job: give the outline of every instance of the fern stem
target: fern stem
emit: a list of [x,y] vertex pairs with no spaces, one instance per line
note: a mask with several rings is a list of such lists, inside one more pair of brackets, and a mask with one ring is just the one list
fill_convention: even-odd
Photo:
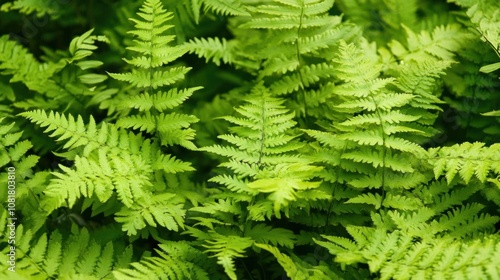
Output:
[[330,219],[332,211],[334,200],[335,187],[337,187],[336,183],[334,183],[332,189],[331,194],[332,200],[330,202],[328,207],[326,219],[324,229],[324,233],[327,233],[327,228],[329,224]]
[[240,259],[237,260],[241,263],[242,263],[243,266],[248,275],[250,280],[251,280],[255,279],[253,278],[251,273],[248,269],[246,265],[246,262],[245,262]]
[[298,74],[300,78],[301,83],[300,84],[300,90],[302,94],[303,101],[304,107],[303,105],[304,111],[304,119],[306,127],[308,127],[308,122],[307,115],[308,117],[307,108],[307,99],[304,85],[304,81],[303,76],[300,70],[301,70],[302,66],[302,58],[300,54],[300,44],[299,39],[301,35],[302,28],[302,24],[304,13],[304,3],[302,0],[302,4],[301,11],[299,25],[297,32],[297,37],[295,42],[297,59],[299,65],[298,70]]
[[[334,199],[335,187],[339,186],[336,184],[339,182],[335,182],[332,187],[332,191],[331,193],[332,199],[330,203],[328,208],[326,221],[325,224],[325,232],[326,234],[326,229],[329,224],[330,219],[334,202]],[[344,145],[342,151],[339,156],[342,158],[342,154],[346,151],[347,145]]]
[[386,141],[386,135],[384,125],[384,121],[380,113],[380,108],[379,110],[378,105],[372,95],[370,97],[372,101],[375,105],[375,111],[378,118],[380,122],[380,126],[382,138],[382,183],[381,181],[382,197],[381,204],[382,206],[385,198],[385,191],[386,159],[387,154]]
[[261,162],[263,157],[265,145],[265,140],[266,112],[266,99],[264,98],[262,98],[263,103],[262,106],[262,112],[261,117],[262,115],[262,121],[261,136],[260,141],[259,156],[257,164],[258,167],[261,168]]
[[[28,188],[29,193],[31,193],[35,200],[37,204],[37,208],[42,212],[44,212],[44,210],[41,206],[40,200],[38,196],[34,193],[32,188]],[[9,153],[7,153],[6,156],[8,160],[16,169],[17,171],[18,167],[14,162],[15,162],[14,158],[11,157]],[[19,176],[19,179],[16,179],[20,181],[25,185],[28,185],[26,181],[24,176]],[[2,145],[3,150],[7,150],[8,149],[7,147]]]

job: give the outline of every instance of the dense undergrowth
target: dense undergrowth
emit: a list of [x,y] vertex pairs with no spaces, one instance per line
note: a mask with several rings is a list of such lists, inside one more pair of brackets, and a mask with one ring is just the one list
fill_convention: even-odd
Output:
[[0,198],[0,279],[500,279],[500,80],[500,2],[493,0],[426,0],[217,0],[73,1],[69,0],[15,1],[0,4]]

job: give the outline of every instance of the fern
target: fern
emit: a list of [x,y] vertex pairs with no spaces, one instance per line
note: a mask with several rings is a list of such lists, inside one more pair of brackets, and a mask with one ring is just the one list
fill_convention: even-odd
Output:
[[256,246],[269,252],[276,258],[285,271],[287,276],[293,279],[302,279],[304,280],[313,278],[314,279],[322,279],[326,280],[339,278],[339,275],[329,269],[327,265],[323,264],[319,266],[312,267],[306,263],[295,260],[285,254],[281,253],[277,248],[264,244],[255,244]]
[[428,159],[433,168],[436,178],[444,174],[449,184],[455,177],[458,174],[463,181],[468,184],[473,176],[481,182],[489,181],[498,184],[496,179],[499,175],[500,171],[498,149],[498,145],[493,145],[489,147],[484,147],[484,143],[475,142],[477,143],[465,143],[459,144],[449,147],[434,148],[429,150]]
[[[498,237],[500,194],[498,143],[498,41],[499,4],[492,0],[409,1],[395,0],[254,0],[195,0],[95,1],[65,5],[15,0],[0,5],[0,40],[0,168],[0,180],[10,188],[0,194],[4,204],[0,210],[0,241],[2,248],[0,279],[283,279],[495,279],[500,273]],[[11,261],[11,251],[17,253],[14,265]]]
[[381,279],[406,279],[410,278],[429,279],[437,278],[448,279],[464,278],[469,279],[496,278],[500,265],[497,260],[498,244],[498,237],[494,235],[467,242],[461,242],[447,238],[415,241],[413,237],[404,232],[396,231],[389,233],[383,230],[370,231],[354,228],[349,228],[350,233],[357,239],[355,243],[342,239],[324,236],[328,241],[315,241],[320,245],[328,248],[330,252],[336,254],[335,262],[348,264],[359,263],[368,263],[371,273],[380,272]]
[[[498,11],[499,7],[497,2],[492,1],[477,1],[479,2],[469,7],[467,14],[480,33],[483,39],[490,45],[497,55],[499,55],[500,47],[500,38],[498,34],[500,30],[498,26],[500,22],[500,16]],[[498,63],[481,67],[480,71],[487,73],[491,72],[499,68]]]
[[[494,93],[499,86],[498,77],[493,71],[497,70],[498,62],[498,39],[495,33],[497,28],[495,22],[498,22],[498,4],[494,1],[480,1],[476,3],[469,3],[462,5],[468,8],[467,13],[468,19],[464,19],[466,27],[477,30],[468,41],[467,48],[459,54],[461,64],[454,67],[454,71],[446,81],[453,92],[446,100],[455,111],[448,115],[446,119],[460,129],[463,136],[463,141],[481,141],[489,144],[494,143],[500,129],[497,120],[483,114],[497,109],[499,103],[497,97]],[[486,133],[488,137],[474,138],[475,132]],[[459,80],[463,82],[459,87],[455,82]]]
[[194,53],[200,57],[205,57],[206,62],[211,61],[218,66],[221,64],[221,61],[226,64],[232,63],[236,63],[235,59],[230,48],[230,46],[225,38],[220,39],[218,38],[195,38],[189,42],[189,52]]
[[203,246],[206,247],[206,252],[215,254],[213,256],[217,257],[217,263],[223,267],[225,272],[231,280],[237,279],[236,274],[236,270],[233,258],[242,257],[244,256],[245,249],[249,248],[253,243],[250,238],[244,238],[232,235],[215,235],[213,240],[206,240],[207,244]]
[[117,279],[144,279],[142,278],[152,279],[214,279],[215,273],[213,269],[205,259],[202,252],[192,247],[186,242],[176,242],[170,241],[159,245],[160,249],[155,250],[160,255],[157,257],[145,257],[139,262],[131,263],[129,268],[124,268],[113,270],[113,276]]
[[[299,135],[287,135],[287,131],[294,126],[293,113],[287,113],[282,105],[283,101],[269,96],[268,90],[260,84],[253,89],[253,98],[247,99],[249,104],[235,110],[244,117],[242,118],[228,116],[223,119],[237,125],[232,131],[237,135],[222,135],[218,137],[234,145],[226,147],[219,145],[203,148],[203,150],[232,158],[229,162],[221,164],[234,172],[236,176],[216,176],[210,180],[225,185],[232,191],[256,196],[260,193],[270,193],[268,197],[274,204],[274,214],[279,217],[281,209],[301,195],[296,191],[305,191],[316,188],[320,185],[314,182],[308,182],[320,168],[307,164],[307,160],[292,153],[304,145],[294,139]],[[247,179],[252,181],[246,183]]]
[[18,0],[14,1],[5,3],[0,6],[0,11],[5,12],[16,10],[23,14],[29,15],[35,12],[37,17],[42,17],[46,15],[51,15],[49,16],[55,17],[59,16],[64,12],[60,11],[63,10],[61,5],[48,2],[42,2],[30,0]]
[[160,1],[146,1],[138,14],[142,19],[131,19],[135,24],[136,29],[128,32],[137,37],[133,46],[126,48],[142,55],[125,61],[136,68],[127,73],[110,73],[110,76],[118,80],[129,82],[132,86],[145,89],[143,93],[133,96],[133,100],[125,100],[121,106],[139,109],[140,114],[128,116],[120,119],[117,124],[121,127],[137,129],[151,133],[158,133],[163,145],[171,145],[178,144],[191,149],[196,148],[191,141],[194,137],[194,130],[190,129],[189,125],[199,120],[191,115],[179,114],[174,112],[166,114],[164,110],[173,108],[179,105],[201,87],[178,91],[174,88],[166,92],[154,90],[162,87],[172,85],[183,79],[189,68],[182,66],[163,69],[164,66],[182,56],[187,50],[182,46],[168,46],[176,37],[171,35],[165,35],[165,31],[171,28],[166,22],[172,19],[172,14],[165,11]]
[[398,58],[405,61],[435,59],[446,60],[450,61],[454,59],[456,53],[463,48],[469,35],[463,31],[459,25],[455,24],[451,24],[444,26],[438,26],[430,33],[426,31],[422,31],[419,35],[407,27],[404,27],[407,34],[405,45],[397,41],[390,42],[389,45],[391,52]]
[[29,140],[21,140],[23,132],[19,130],[15,122],[8,123],[5,118],[0,118],[0,166],[3,170],[0,174],[0,179],[4,182],[13,181],[15,184],[13,189],[5,187],[6,192],[2,196],[5,201],[10,201],[13,197],[19,208],[15,210],[22,215],[28,216],[25,220],[25,225],[35,230],[39,228],[43,223],[45,214],[39,206],[41,194],[43,190],[41,186],[45,185],[50,177],[50,173],[43,171],[35,173],[33,169],[39,161],[40,157],[36,155],[31,154],[32,144]]
[[[336,225],[335,221],[343,223],[358,243],[373,239],[373,248],[395,248],[404,252],[405,245],[393,240],[396,243],[386,244],[370,233],[378,231],[391,234],[402,230],[412,238],[429,240],[450,237],[465,240],[493,232],[498,217],[487,213],[483,204],[476,203],[470,198],[484,189],[483,184],[470,184],[464,187],[453,184],[448,187],[432,182],[431,167],[421,161],[427,159],[425,150],[417,143],[437,132],[431,127],[440,109],[438,104],[442,103],[439,99],[440,88],[437,79],[450,66],[449,62],[432,59],[421,62],[409,62],[411,66],[394,67],[396,78],[379,78],[382,66],[368,56],[361,54],[356,46],[341,43],[339,58],[335,60],[337,64],[337,76],[342,81],[334,89],[334,94],[339,96],[337,122],[327,127],[331,132],[304,130],[319,142],[312,144],[314,158],[326,165],[325,171],[321,176],[332,193],[333,198],[329,206],[324,208],[328,216],[323,221],[325,225]],[[380,272],[383,278],[386,272],[382,266],[395,260],[392,255],[384,259],[377,258],[391,251],[373,253],[373,257],[365,259],[367,253],[351,254],[357,250],[350,241],[342,236],[329,238],[336,246],[317,243],[331,249],[331,254],[335,255],[338,263],[351,265],[360,262],[368,263],[372,273]],[[344,213],[354,213],[346,223],[341,218]],[[353,233],[357,225],[365,225],[359,232]],[[371,217],[371,227],[366,226],[370,221],[365,221],[366,214]],[[358,204],[370,206],[363,209],[356,208]],[[451,163],[453,159],[447,158],[441,162]],[[395,276],[391,274],[388,278],[402,276],[403,272]]]
[[[341,110],[339,116],[340,121],[332,127],[334,134],[329,135],[308,130],[305,132],[334,149],[330,152],[335,155],[336,160],[328,162],[346,171],[345,175],[339,173],[336,180],[341,183],[346,182],[354,188],[382,188],[386,190],[404,188],[413,188],[423,181],[411,163],[425,151],[418,145],[405,139],[406,135],[425,133],[418,128],[425,127],[423,122],[419,127],[414,125],[421,117],[413,114],[413,106],[420,107],[418,103],[412,100],[419,99],[424,104],[431,104],[435,99],[427,99],[419,98],[418,92],[412,92],[400,94],[391,91],[387,88],[392,84],[399,84],[392,78],[377,79],[380,70],[374,62],[364,58],[355,46],[341,43],[340,48],[338,75],[346,83],[336,86],[334,93],[344,100],[338,106]],[[349,172],[360,173],[355,180],[349,179]],[[383,101],[388,99],[394,100],[393,104]],[[405,184],[401,185],[402,180],[407,180]],[[356,116],[349,116],[355,112]]]
[[[332,69],[328,62],[331,58],[331,52],[341,39],[349,40],[357,36],[358,31],[354,26],[342,24],[340,16],[328,16],[327,11],[333,6],[333,1],[271,1],[260,3],[251,3],[244,5],[252,17],[242,17],[236,21],[237,25],[232,29],[236,39],[228,40],[217,38],[211,38],[204,40],[193,40],[188,44],[198,56],[204,57],[217,63],[221,61],[232,64],[256,76],[257,81],[264,81],[274,95],[293,95],[288,107],[294,109],[298,116],[318,118],[325,109],[323,103],[329,99],[328,91],[330,86],[328,80],[333,74]],[[260,46],[260,52],[254,52],[255,46]]]
[[[296,155],[296,151],[305,145],[296,140],[298,136],[291,133],[295,123],[292,119],[294,114],[284,108],[282,99],[271,97],[267,88],[260,84],[254,87],[245,105],[235,109],[240,116],[227,116],[222,118],[237,126],[230,128],[231,134],[220,135],[219,138],[229,142],[231,146],[215,145],[200,149],[230,158],[230,160],[219,165],[232,171],[232,175],[218,175],[209,180],[225,186],[231,192],[221,195],[219,199],[191,209],[196,212],[209,214],[209,217],[196,217],[197,225],[208,228],[208,233],[203,233],[195,228],[189,228],[188,232],[204,242],[207,251],[218,258],[218,263],[223,266],[227,275],[232,279],[236,279],[234,258],[244,257],[243,253],[252,245],[254,241],[290,247],[293,243],[294,236],[290,230],[270,227],[262,223],[255,223],[251,221],[265,221],[264,215],[270,220],[272,216],[281,217],[281,212],[288,216],[292,203],[307,204],[318,199],[325,199],[329,196],[316,189],[320,186],[318,182],[310,181],[321,168],[311,165],[308,159]],[[224,229],[233,218],[239,219],[240,229],[232,227]],[[242,207],[248,208],[249,212],[243,212]],[[238,232],[242,233],[244,237],[239,237]],[[293,214],[299,216],[299,212]]]
[[249,14],[241,1],[237,0],[200,0],[206,10],[212,11],[218,14],[225,15],[232,15],[245,16],[249,15]]
[[[8,36],[2,36],[0,39],[0,49],[2,54],[0,57],[0,67],[2,75],[13,75],[9,82],[17,82],[22,81],[29,89],[40,93],[45,94],[49,97],[54,98],[56,94],[63,92],[60,86],[51,79],[55,72],[62,68],[65,62],[41,64],[24,48],[19,45],[14,41],[8,39]],[[51,107],[47,104],[51,108],[56,108],[55,104]]]
[[[192,170],[190,165],[169,155],[156,156],[160,153],[160,147],[157,143],[119,129],[114,126],[103,123],[98,129],[92,117],[87,127],[80,116],[76,121],[71,115],[68,119],[62,115],[51,113],[47,115],[44,111],[24,112],[22,115],[38,123],[43,127],[47,127],[46,132],[53,132],[50,137],[58,137],[58,140],[67,140],[64,148],[70,149],[66,154],[68,158],[75,161],[74,169],[60,165],[62,172],[53,172],[54,177],[45,191],[46,198],[40,203],[49,213],[62,206],[72,207],[78,199],[85,197],[104,203],[109,200],[115,195],[125,207],[118,214],[117,221],[124,222],[123,228],[131,235],[144,228],[146,223],[155,228],[158,224],[173,230],[178,230],[178,223],[182,224],[183,210],[179,208],[179,202],[167,205],[161,204],[151,197],[155,191],[152,187],[156,181],[154,177],[155,172],[175,173]],[[136,216],[138,212],[133,209],[144,208],[143,216]],[[161,217],[166,213],[171,213],[170,217]],[[161,176],[155,178],[161,180]]]
[[[29,229],[25,230],[22,224],[16,228],[16,241],[15,245],[16,251],[15,272],[7,271],[5,257],[10,247],[6,247],[2,251],[3,259],[1,276],[9,280],[14,274],[17,279],[42,279],[57,278],[72,275],[72,277],[83,277],[87,279],[102,279],[107,277],[113,269],[118,269],[122,267],[131,260],[132,254],[131,247],[120,249],[115,249],[113,242],[108,242],[104,244],[100,245],[98,241],[91,237],[89,233],[86,229],[79,230],[74,228],[70,236],[64,236],[56,230],[49,235],[45,233],[38,237]],[[2,242],[7,242],[7,232],[6,223],[2,222]],[[2,211],[3,221],[6,221],[5,217],[6,211]]]

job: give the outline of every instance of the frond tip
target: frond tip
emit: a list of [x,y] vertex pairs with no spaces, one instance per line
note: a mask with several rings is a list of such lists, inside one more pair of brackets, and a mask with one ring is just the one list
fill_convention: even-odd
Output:
[[134,68],[128,73],[109,73],[109,75],[117,80],[127,82],[133,86],[139,88],[142,92],[123,99],[120,105],[129,115],[129,108],[139,109],[139,114],[125,116],[116,123],[120,127],[136,129],[154,134],[161,139],[162,145],[168,146],[178,144],[192,150],[197,149],[193,143],[195,131],[188,127],[199,120],[195,116],[176,113],[177,112],[165,113],[166,110],[172,110],[181,104],[202,87],[197,87],[181,90],[174,88],[162,90],[167,87],[171,87],[185,78],[191,68],[183,66],[167,67],[168,64],[179,58],[188,51],[185,45],[170,45],[175,40],[175,35],[165,35],[165,32],[174,26],[165,24],[173,18],[172,13],[166,11],[160,0],[147,0],[137,14],[141,19],[129,19],[135,23],[135,29],[129,32],[136,38],[128,49],[140,55],[131,59],[123,59]]
[[154,257],[145,257],[139,262],[131,263],[129,267],[117,269],[113,271],[113,276],[118,280],[153,279],[185,279],[210,280],[208,272],[214,268],[209,267],[210,262],[206,261],[202,252],[194,248],[184,241],[175,242],[173,241],[167,241],[159,245],[159,249],[155,249],[158,255]]
[[484,143],[474,142],[476,143],[466,143],[468,142],[448,147],[433,148],[428,151],[427,160],[432,165],[436,179],[441,175],[445,175],[449,184],[454,179],[457,174],[467,183],[474,177],[484,183],[488,177],[494,179],[500,175],[500,144],[494,144],[489,147],[484,147]]
[[328,249],[332,254],[336,255],[335,261],[343,264],[367,263],[372,273],[379,272],[382,279],[496,279],[500,270],[500,241],[497,235],[493,235],[469,241],[457,240],[449,238],[442,238],[417,241],[413,236],[400,231],[396,231],[389,233],[383,230],[369,231],[354,227],[349,230],[355,237],[356,243],[347,239],[331,236],[322,236],[329,241],[314,240],[316,243]]
[[229,129],[233,134],[220,135],[219,138],[229,142],[230,146],[216,145],[202,148],[202,150],[228,157],[229,161],[220,165],[233,171],[236,176],[216,176],[210,180],[226,185],[229,189],[239,193],[244,193],[254,196],[261,194],[269,194],[267,198],[274,203],[274,213],[278,218],[283,208],[288,216],[287,208],[290,202],[303,198],[300,193],[306,193],[319,187],[320,182],[311,181],[323,167],[313,166],[309,160],[299,154],[298,150],[305,145],[298,140],[298,134],[293,134],[292,129],[296,123],[293,119],[294,113],[289,111],[283,106],[284,100],[280,98],[272,97],[268,89],[260,83],[253,88],[251,96],[246,100],[246,104],[235,109],[239,116],[227,116],[222,118],[236,126]]

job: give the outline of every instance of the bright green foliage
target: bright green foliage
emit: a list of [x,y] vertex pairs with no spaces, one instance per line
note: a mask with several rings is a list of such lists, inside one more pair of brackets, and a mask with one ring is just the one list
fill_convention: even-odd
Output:
[[242,1],[238,0],[200,0],[199,3],[204,5],[205,10],[209,10],[222,15],[226,15],[245,16],[249,14],[244,7]]
[[211,38],[199,40],[195,39],[188,44],[196,54],[217,64],[221,62],[232,64],[254,75],[258,81],[265,81],[273,95],[293,95],[288,106],[295,110],[299,116],[320,118],[325,101],[329,99],[329,93],[332,85],[328,80],[332,75],[332,68],[329,64],[331,57],[331,50],[338,44],[340,39],[348,40],[357,36],[359,31],[355,26],[342,23],[340,16],[331,16],[326,12],[333,6],[333,1],[308,0],[306,1],[269,1],[261,3],[257,2],[245,4],[245,8],[251,16],[236,17],[234,21],[235,28],[231,28],[235,38],[228,41],[223,38]]
[[306,263],[299,260],[295,257],[293,259],[285,254],[281,253],[277,248],[269,245],[256,243],[256,246],[265,250],[271,253],[277,260],[286,272],[286,275],[292,279],[302,280],[313,279],[324,280],[333,279],[337,279],[341,277],[335,273],[328,268],[324,263],[319,266],[312,267]]
[[[64,90],[51,79],[52,75],[62,67],[61,63],[47,63],[41,64],[24,48],[19,45],[14,41],[9,40],[7,35],[0,38],[0,68],[2,71],[2,75],[13,75],[8,82],[21,82],[25,83],[26,87],[31,90],[48,96],[54,98],[56,94]],[[40,103],[45,100],[37,97],[36,101],[31,102],[27,101],[26,103]]]
[[[183,227],[183,219],[185,215],[183,208],[184,199],[174,199],[175,194],[166,192],[164,174],[194,170],[190,164],[183,162],[168,154],[162,154],[161,149],[157,142],[127,132],[104,122],[98,126],[92,116],[87,126],[80,115],[76,119],[72,116],[67,117],[53,112],[47,114],[41,110],[23,113],[22,115],[46,128],[45,132],[52,132],[51,137],[57,137],[57,141],[66,140],[64,147],[68,152],[61,155],[74,161],[74,168],[59,166],[64,173],[54,172],[55,177],[44,192],[45,196],[40,205],[49,213],[62,206],[73,207],[79,199],[86,198],[86,208],[93,203],[103,204],[116,198],[123,206],[116,214],[116,221],[123,224],[122,228],[129,235],[135,235],[147,225],[154,227],[160,226],[175,231]],[[186,93],[173,91],[164,96],[164,100],[153,100],[155,109],[164,109],[179,105],[186,99]],[[159,115],[166,128],[163,133],[171,132],[185,126],[187,115],[177,115],[173,113],[168,115]],[[77,60],[88,54],[84,50],[75,51],[72,43],[71,49]],[[168,134],[169,138],[163,138],[164,143],[180,143],[174,135]],[[161,7],[155,5],[155,10],[144,9],[151,12],[150,17],[157,13],[162,14]],[[158,18],[157,26],[163,24],[167,15]],[[169,117],[178,119],[180,126],[168,121]],[[160,78],[150,77],[150,82],[155,83]],[[156,55],[151,54],[151,59],[164,59]],[[152,64],[164,64],[163,60]],[[182,137],[181,142],[187,140]],[[138,24],[138,29],[143,25]],[[168,204],[162,203],[169,200]]]
[[[267,88],[258,84],[253,90],[252,94],[247,101],[248,105],[235,109],[242,117],[227,116],[223,118],[235,125],[231,130],[234,134],[222,135],[218,137],[232,144],[228,147],[218,145],[202,148],[203,150],[229,157],[230,161],[220,164],[236,173],[232,176],[220,175],[215,177],[210,180],[225,185],[229,190],[248,196],[248,201],[253,196],[257,196],[261,194],[269,194],[268,199],[273,202],[273,210],[260,208],[270,219],[272,211],[276,217],[281,217],[280,211],[284,211],[287,216],[289,203],[301,198],[312,199],[307,194],[309,190],[314,190],[319,186],[319,182],[310,182],[315,173],[322,169],[308,164],[308,160],[300,156],[296,151],[305,145],[295,139],[300,135],[288,133],[296,123],[292,120],[294,115],[284,108],[282,99],[271,97]],[[262,207],[271,206],[266,203],[260,202]],[[260,218],[249,216],[253,219],[261,220]]]
[[[398,80],[393,78],[380,78],[380,65],[373,61],[352,44],[341,43],[339,57],[334,60],[337,64],[337,76],[344,83],[338,85],[334,91],[341,101],[337,106],[339,110],[338,121],[330,127],[331,133],[309,130],[305,131],[325,146],[317,149],[317,158],[336,170],[330,172],[329,182],[346,184],[353,188],[353,194],[363,189],[382,189],[385,193],[363,193],[349,199],[346,203],[360,203],[373,204],[377,210],[382,206],[396,208],[402,207],[406,209],[418,207],[418,203],[398,203],[397,200],[406,199],[401,194],[401,190],[415,188],[425,180],[424,175],[417,171],[419,168],[417,159],[424,153],[424,149],[417,144],[406,139],[411,134],[424,134],[428,121],[420,121],[421,116],[416,114],[421,107],[436,108],[434,104],[437,99],[427,92],[424,84],[414,84],[413,80],[425,78],[433,80],[434,74],[424,67],[413,73],[408,72]],[[391,84],[401,89],[401,93],[390,90]]]
[[500,272],[500,149],[499,54],[500,6],[496,0],[257,0],[170,0],[69,2],[26,0],[12,0],[0,5],[0,186],[0,245],[0,279],[222,279],[498,279]]
[[[499,99],[496,93],[500,85],[498,74],[493,72],[498,69],[500,39],[498,35],[500,26],[499,3],[495,1],[476,1],[472,2],[462,1],[455,1],[460,5],[467,8],[466,12],[469,24],[467,26],[475,31],[472,38],[468,40],[467,48],[460,53],[460,65],[454,67],[456,72],[447,79],[453,91],[453,97],[446,100],[457,112],[456,116],[453,115],[449,118],[465,131],[465,141],[479,141],[489,143],[494,143],[500,133],[500,127],[497,119],[487,116],[487,112],[498,110]],[[474,130],[487,135],[480,138],[475,137]],[[457,81],[462,81],[458,85]]]
[[[192,247],[186,242],[174,242],[170,241],[159,245],[160,249],[155,249],[160,257],[147,257],[136,263],[131,263],[135,270],[124,268],[113,271],[115,279],[191,279],[196,279],[203,280],[214,279],[213,265],[211,268],[208,261],[206,263],[204,254],[200,251]],[[205,263],[203,267],[197,266],[198,262],[200,264]]]
[[[5,279],[44,279],[70,277],[80,279],[103,279],[108,277],[110,270],[121,268],[132,260],[132,247],[123,248],[109,241],[103,244],[91,237],[87,229],[78,230],[75,226],[69,236],[64,236],[56,230],[49,235],[45,233],[38,237],[31,229],[24,229],[23,225],[19,225],[15,230],[16,242],[16,278],[12,278],[13,272],[1,269],[0,276]],[[7,237],[10,231],[7,226],[6,211],[1,210],[2,221],[0,225],[1,235],[1,241],[7,243]],[[2,251],[2,264],[7,263],[9,258],[10,246],[6,246]]]
[[[42,186],[46,185],[50,173],[43,171],[35,173],[33,169],[39,161],[40,157],[36,155],[29,154],[28,152],[33,146],[29,140],[21,140],[23,132],[19,130],[15,123],[7,124],[6,118],[0,118],[0,166],[3,170],[0,173],[0,179],[4,182],[8,181],[9,176],[15,176],[15,180],[16,184],[15,188],[17,205],[23,205],[20,209],[22,214],[28,216],[25,221],[25,225],[35,230],[42,226],[45,213],[40,209],[38,196],[43,190]],[[8,193],[6,190],[0,197],[4,201],[8,201]],[[4,190],[8,189],[6,184]],[[13,172],[8,169],[14,169]]]
[[429,161],[432,165],[436,178],[444,174],[449,184],[455,177],[458,174],[465,183],[469,183],[472,177],[476,178],[481,182],[490,181],[495,183],[500,186],[496,178],[500,176],[500,148],[497,143],[489,147],[484,147],[484,143],[475,142],[477,143],[467,143],[459,144],[449,147],[434,148],[429,150]]
[[127,32],[137,37],[132,46],[126,48],[141,55],[130,59],[124,59],[127,63],[135,67],[131,72],[118,74],[110,73],[111,77],[121,81],[125,81],[138,88],[144,89],[144,92],[123,101],[121,106],[128,108],[134,108],[139,110],[140,114],[128,116],[120,119],[116,124],[121,127],[132,128],[156,134],[160,138],[163,145],[171,145],[178,144],[191,149],[196,148],[191,141],[194,137],[194,130],[189,128],[190,124],[199,121],[196,117],[191,115],[181,114],[174,112],[166,114],[164,111],[178,106],[201,87],[183,90],[171,89],[165,92],[156,90],[165,86],[173,85],[183,78],[190,69],[184,66],[164,68],[164,66],[182,56],[188,50],[182,46],[168,46],[176,37],[172,35],[165,35],[165,31],[174,26],[165,23],[172,19],[172,14],[165,11],[160,1],[155,1],[146,1],[138,14],[143,19],[130,19],[135,25],[135,30]]
[[[191,235],[206,241],[206,251],[214,254],[231,279],[236,279],[234,258],[243,257],[243,253],[256,241],[289,247],[293,247],[294,236],[291,231],[267,226],[263,223],[255,223],[251,221],[265,222],[273,217],[282,218],[281,211],[290,218],[290,207],[295,204],[313,204],[315,200],[328,198],[328,194],[318,190],[319,182],[310,181],[321,168],[310,164],[310,160],[301,156],[296,152],[305,145],[296,140],[299,135],[291,132],[296,123],[292,120],[294,115],[283,106],[284,100],[270,96],[269,90],[261,84],[257,84],[253,89],[244,106],[235,109],[239,116],[227,116],[222,118],[234,125],[230,130],[232,134],[219,135],[219,138],[229,142],[230,146],[215,145],[201,149],[230,158],[230,160],[219,165],[230,170],[232,174],[218,175],[209,180],[225,186],[229,190],[216,196],[216,200],[190,210],[210,214],[212,218],[197,217],[198,225],[210,228],[208,234],[204,234],[194,229],[189,230]],[[239,219],[239,228],[230,229],[235,234],[223,235],[219,233],[225,225],[229,225],[232,219]],[[244,237],[235,236],[241,230]],[[248,208],[246,213],[241,209]]]
[[355,241],[329,236],[322,236],[330,242],[316,241],[320,245],[325,246],[332,254],[336,255],[335,261],[349,265],[356,263],[367,263],[372,273],[380,272],[380,279],[494,279],[498,277],[499,256],[500,245],[498,236],[491,236],[462,243],[449,238],[429,239],[418,241],[413,235],[400,231],[387,232],[383,230],[368,230],[361,228],[349,227],[348,231],[354,237]]
[[[451,63],[428,58],[409,66],[394,69],[402,75],[395,78],[379,78],[380,67],[352,45],[340,44],[337,75],[344,83],[337,86],[333,91],[340,96],[339,111],[339,122],[330,127],[330,133],[309,130],[305,131],[328,149],[318,147],[316,157],[330,166],[330,173],[324,175],[334,188],[341,184],[349,184],[353,189],[348,196],[333,196],[341,202],[369,204],[376,209],[387,209],[371,215],[375,228],[367,227],[355,234],[348,230],[358,242],[358,235],[363,234],[368,242],[373,242],[372,248],[383,248],[384,252],[395,252],[397,258],[379,251],[371,252],[370,258],[363,251],[358,255],[350,254],[354,249],[340,237],[331,237],[329,241],[339,244],[350,252],[346,254],[330,250],[336,256],[336,262],[350,264],[358,262],[369,263],[371,272],[380,272],[382,277],[393,278],[406,277],[414,271],[400,271],[399,264],[407,269],[412,263],[398,264],[398,258],[407,260],[403,253],[406,248],[396,252],[384,241],[365,233],[381,228],[385,230],[404,230],[410,234],[408,247],[414,238],[430,240],[436,236],[452,236],[456,238],[467,238],[491,231],[500,218],[483,213],[484,205],[466,201],[475,193],[482,189],[482,184],[471,184],[466,187],[449,186],[450,193],[435,189],[442,184],[431,184],[429,189],[418,190],[432,178],[421,161],[426,153],[419,145],[410,141],[417,135],[432,135],[432,131],[427,128],[435,118],[431,110],[439,110],[439,100],[434,94],[436,80]],[[437,179],[445,170],[449,183],[458,171],[467,184],[475,171],[481,182],[485,181],[483,169],[495,171],[495,164],[486,158],[493,155],[479,152],[483,144],[477,144],[475,149],[464,143],[463,150],[455,148],[439,148],[428,152]],[[440,273],[440,267],[430,267],[426,270],[434,277]],[[476,166],[468,158],[478,156],[483,162]],[[403,247],[398,240],[391,240],[395,246]],[[426,247],[422,247],[419,254],[427,254]],[[382,189],[383,191],[361,191],[364,189]],[[331,243],[319,243],[330,249]],[[392,86],[403,92],[399,93],[391,90]],[[457,242],[457,246],[468,246],[464,243]],[[464,157],[463,162],[456,158]],[[425,279],[430,276],[420,275]]]
[[19,12],[28,15],[36,12],[36,17],[41,17],[45,15],[49,15],[54,17],[61,13],[61,8],[63,7],[59,3],[39,1],[29,0],[14,0],[16,1],[6,2],[0,6],[0,10],[5,12],[14,10],[18,10]]
[[435,58],[443,60],[452,60],[455,55],[454,53],[460,50],[464,44],[464,40],[467,36],[459,25],[453,24],[443,26],[437,26],[431,33],[427,31],[423,31],[419,34],[406,27],[404,29],[407,34],[406,44],[403,44],[397,41],[393,41],[388,44],[392,52],[397,58],[406,62],[413,60],[426,60]]
[[[154,185],[160,183],[154,179],[164,179],[153,176],[158,172],[173,173],[192,170],[191,166],[169,155],[159,155],[161,149],[156,142],[152,143],[138,135],[128,133],[104,122],[98,129],[92,117],[87,127],[80,116],[75,122],[73,116],[67,117],[52,113],[48,115],[42,111],[35,111],[22,114],[38,123],[43,127],[47,126],[46,132],[53,132],[50,137],[55,137],[59,140],[68,140],[63,147],[70,150],[66,155],[74,161],[74,169],[63,166],[59,166],[64,173],[54,172],[55,177],[44,192],[46,196],[40,205],[50,213],[61,206],[73,207],[77,200],[83,197],[102,203],[109,201],[115,195],[124,206],[120,212],[116,213],[116,220],[124,224],[123,228],[130,235],[134,235],[148,224],[154,227],[158,224],[171,230],[178,230],[178,225],[182,225],[183,213],[181,201],[171,200],[176,195],[164,193],[152,199],[154,191]],[[162,205],[158,202],[167,198],[172,202],[168,205]],[[163,217],[166,213],[170,213],[168,217]]]
[[107,79],[106,75],[90,72],[103,64],[97,60],[82,60],[92,55],[97,48],[94,42],[107,42],[106,37],[91,35],[91,30],[71,41],[69,52],[54,53],[48,54],[54,62],[40,63],[24,48],[13,41],[9,40],[7,36],[2,36],[0,40],[0,49],[2,54],[0,58],[0,69],[2,69],[2,75],[11,75],[10,82],[22,82],[30,90],[38,94],[34,95],[25,93],[10,98],[16,101],[14,107],[25,109],[41,108],[45,109],[70,108],[81,110],[87,107],[96,105],[103,100],[116,93],[116,89],[109,89],[101,83]]
[[[472,5],[458,1],[460,4],[468,8],[467,13],[471,21],[479,32],[482,37],[491,47],[497,55],[500,55],[500,17],[498,10],[500,6],[497,1],[482,0]],[[496,70],[500,68],[498,63],[490,65],[484,66],[479,70],[482,72],[488,73]]]

